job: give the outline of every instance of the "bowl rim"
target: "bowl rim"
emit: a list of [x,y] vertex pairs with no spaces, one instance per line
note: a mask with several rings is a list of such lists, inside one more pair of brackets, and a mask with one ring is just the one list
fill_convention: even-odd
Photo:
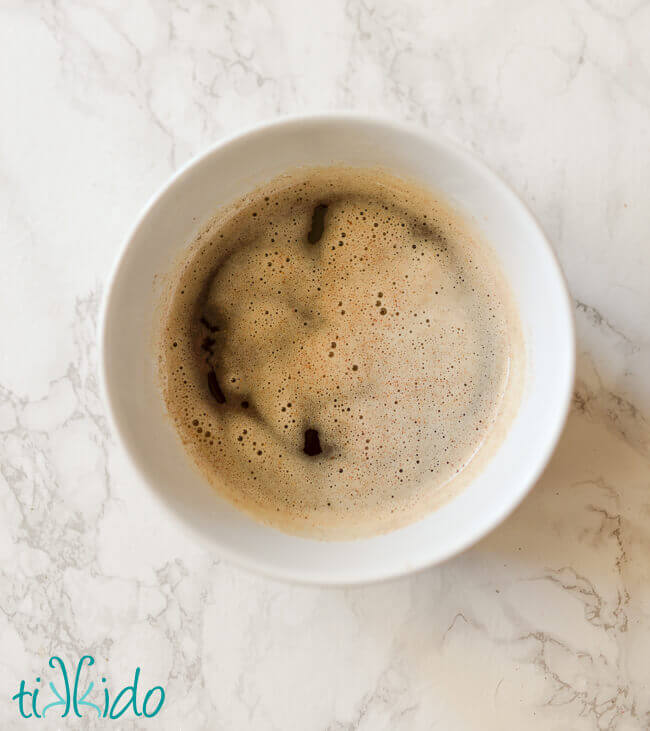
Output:
[[[162,506],[208,549],[212,549],[230,563],[267,577],[304,585],[335,586],[351,586],[376,583],[416,573],[446,561],[468,549],[490,533],[516,509],[538,481],[549,462],[563,431],[569,414],[574,386],[576,362],[575,317],[566,278],[561,268],[558,257],[534,213],[507,182],[478,156],[447,136],[413,123],[396,120],[385,116],[348,111],[328,111],[324,112],[280,116],[247,126],[225,136],[192,157],[158,187],[142,208],[122,241],[104,286],[97,327],[99,388],[110,430],[140,481]],[[262,553],[254,559],[220,542],[218,534],[209,539],[185,514],[179,513],[152,483],[145,467],[120,428],[109,386],[107,359],[107,326],[116,282],[124,266],[127,252],[152,211],[167,192],[182,181],[194,167],[234,142],[243,142],[270,129],[285,126],[310,124],[321,125],[333,122],[344,122],[381,128],[390,132],[409,135],[426,144],[432,143],[451,152],[465,164],[478,170],[498,192],[523,213],[535,231],[559,286],[556,301],[563,314],[569,346],[566,352],[563,392],[558,395],[558,413],[555,425],[548,433],[537,463],[522,481],[519,492],[495,510],[485,522],[479,523],[461,540],[433,557],[423,553],[400,568],[384,570],[379,566],[374,571],[356,575],[336,576],[336,571],[319,568],[310,571],[289,566],[281,567],[264,561]],[[358,541],[373,540],[369,537]]]

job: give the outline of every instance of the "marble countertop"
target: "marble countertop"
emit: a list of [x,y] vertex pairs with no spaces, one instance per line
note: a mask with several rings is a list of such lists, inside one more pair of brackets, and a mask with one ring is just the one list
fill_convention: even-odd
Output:
[[[269,0],[109,2],[8,0],[0,5],[0,221],[2,265],[0,275],[0,727],[66,728],[61,718],[21,720],[13,696],[22,678],[41,677],[52,654],[75,660],[88,651],[111,678],[126,683],[140,665],[144,685],[163,684],[167,701],[154,722],[125,715],[114,727],[184,729],[476,730],[625,730],[650,728],[650,332],[648,191],[650,187],[650,3],[629,0],[427,2],[415,0],[336,0],[326,3]],[[483,157],[518,190],[545,226],[564,267],[576,305],[579,361],[574,407],[556,454],[540,483],[511,518],[470,552],[419,575],[381,585],[345,590],[293,587],[247,574],[203,549],[143,491],[109,431],[97,388],[97,309],[108,271],[132,221],[149,196],[183,163],[227,132],[280,114],[330,109],[368,110],[442,131]],[[85,718],[84,727],[101,728],[106,722]]]

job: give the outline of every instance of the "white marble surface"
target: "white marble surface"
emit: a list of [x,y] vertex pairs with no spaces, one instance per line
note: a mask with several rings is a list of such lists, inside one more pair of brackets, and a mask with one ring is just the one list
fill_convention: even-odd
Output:
[[[23,721],[10,699],[21,678],[35,678],[55,652],[73,660],[89,650],[112,678],[125,684],[139,663],[146,683],[163,682],[168,701],[150,728],[393,730],[647,729],[650,725],[650,311],[649,282],[650,4],[637,0],[482,0],[478,2],[353,0],[319,3],[276,0],[97,2],[93,0],[3,0],[0,4],[0,327],[0,727],[65,728],[71,720]],[[470,552],[444,565],[398,582],[351,590],[296,588],[246,574],[203,550],[143,492],[108,430],[97,388],[95,332],[99,298],[119,244],[146,198],[183,162],[225,133],[276,114],[338,108],[377,112],[443,131],[482,156],[511,182],[539,216],[561,258],[576,303],[580,358],[575,406],[559,448],[544,478],[514,516]],[[126,716],[113,727],[140,727]]]

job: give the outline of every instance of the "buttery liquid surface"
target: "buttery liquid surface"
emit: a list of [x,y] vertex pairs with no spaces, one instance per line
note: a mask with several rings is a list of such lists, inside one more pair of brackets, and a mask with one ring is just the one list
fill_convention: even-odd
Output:
[[456,493],[488,459],[516,410],[523,364],[520,328],[511,296],[490,251],[445,204],[423,189],[378,171],[335,167],[302,169],[281,176],[221,212],[185,253],[168,279],[158,358],[166,408],[191,458],[219,493],[257,518],[288,532],[336,540],[385,532],[418,519]]

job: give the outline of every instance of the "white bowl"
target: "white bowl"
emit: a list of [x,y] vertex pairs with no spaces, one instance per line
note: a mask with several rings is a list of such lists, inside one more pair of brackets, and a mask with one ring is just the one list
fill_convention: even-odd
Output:
[[[561,270],[544,233],[519,198],[485,165],[455,145],[431,133],[393,122],[347,114],[334,114],[273,121],[227,138],[187,164],[148,203],[125,242],[106,290],[101,321],[101,381],[113,427],[146,485],[177,515],[228,560],[279,578],[313,583],[345,585],[396,577],[448,559],[483,537],[514,509],[536,482],[553,451],[565,421],[573,388],[575,352],[572,308]],[[415,179],[442,193],[477,225],[497,255],[518,304],[526,346],[526,382],[521,405],[507,435],[484,471],[458,496],[418,522],[382,536],[342,542],[325,542],[288,535],[256,522],[217,495],[191,463],[166,415],[157,383],[151,336],[158,296],[154,286],[155,275],[167,273],[173,259],[220,207],[287,169],[301,165],[320,165],[340,162],[354,166],[380,166],[400,176]]]

